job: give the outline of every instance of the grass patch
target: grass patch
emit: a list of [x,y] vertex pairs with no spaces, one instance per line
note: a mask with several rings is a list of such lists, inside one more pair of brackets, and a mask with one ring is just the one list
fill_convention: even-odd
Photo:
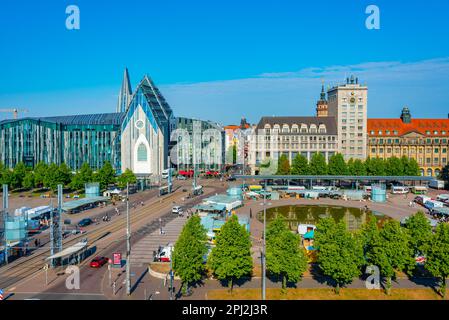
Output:
[[[266,294],[267,300],[441,300],[443,299],[430,288],[410,289],[392,289],[390,296],[386,295],[383,290],[354,289],[342,288],[339,295],[336,295],[333,289],[329,288],[318,289],[298,288],[289,288],[284,295],[279,288],[268,288]],[[234,288],[232,296],[227,289],[217,289],[208,291],[207,296],[209,300],[261,300],[261,289],[246,289]]]

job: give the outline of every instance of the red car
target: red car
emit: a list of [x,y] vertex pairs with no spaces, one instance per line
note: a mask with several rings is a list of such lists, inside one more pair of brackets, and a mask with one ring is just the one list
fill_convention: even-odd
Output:
[[90,267],[95,268],[100,268],[107,263],[109,259],[105,257],[97,257],[93,259],[90,264]]

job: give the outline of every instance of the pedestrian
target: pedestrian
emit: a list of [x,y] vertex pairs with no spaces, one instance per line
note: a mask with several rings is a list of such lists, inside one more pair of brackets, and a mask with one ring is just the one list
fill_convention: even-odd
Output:
[[38,247],[38,239],[35,239],[34,243],[36,248]]
[[144,206],[144,202],[142,200],[141,202],[141,206]]

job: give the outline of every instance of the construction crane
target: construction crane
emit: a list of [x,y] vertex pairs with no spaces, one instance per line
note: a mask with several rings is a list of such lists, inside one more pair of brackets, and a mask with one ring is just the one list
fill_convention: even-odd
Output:
[[0,109],[0,112],[8,113],[12,113],[14,119],[18,119],[18,113],[27,113],[30,111],[26,109],[20,109],[14,108],[12,109]]

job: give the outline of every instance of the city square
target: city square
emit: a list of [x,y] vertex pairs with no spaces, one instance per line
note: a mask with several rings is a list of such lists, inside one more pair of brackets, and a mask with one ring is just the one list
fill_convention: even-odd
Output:
[[[168,302],[174,305],[161,309],[181,317],[272,317],[271,301],[388,300],[447,302],[449,267],[449,109],[446,105],[449,79],[448,41],[449,29],[439,18],[448,5],[433,3],[425,8],[410,5],[413,13],[425,12],[424,31],[415,26],[406,33],[398,5],[381,1],[377,4],[303,4],[284,3],[244,4],[183,4],[144,3],[139,11],[120,4],[108,6],[108,14],[99,15],[101,5],[80,0],[64,8],[66,20],[58,21],[61,8],[43,3],[45,22],[36,29],[19,29],[13,18],[20,14],[26,19],[40,6],[32,3],[25,13],[13,4],[4,4],[13,16],[0,15],[0,35],[11,48],[0,53],[4,75],[0,92],[0,177],[2,204],[0,219],[0,304],[21,300],[58,301],[78,300],[116,303],[145,301],[151,306]],[[296,43],[289,32],[296,32],[303,43]],[[233,16],[233,24],[225,23],[226,14]],[[411,42],[417,33],[421,46]],[[273,25],[262,22],[273,15]],[[436,30],[430,39],[421,35]],[[226,305],[206,304],[225,301]]]

